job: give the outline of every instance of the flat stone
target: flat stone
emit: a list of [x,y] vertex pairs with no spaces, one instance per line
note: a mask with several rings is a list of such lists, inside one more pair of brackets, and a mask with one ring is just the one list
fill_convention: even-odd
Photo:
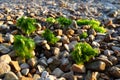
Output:
[[21,73],[24,75],[27,75],[29,73],[29,69],[27,67],[26,69],[22,69]]
[[18,80],[18,78],[15,73],[14,74],[11,70],[10,72],[6,73],[4,79],[5,80]]
[[55,68],[52,73],[54,75],[57,77],[61,77],[61,76],[64,72],[59,68]]
[[115,51],[120,51],[120,47],[112,46],[112,49]]
[[26,63],[24,63],[20,65],[21,69],[29,68],[30,66]]
[[92,62],[88,64],[87,64],[86,68],[92,70],[101,71],[105,70],[106,65],[105,62],[101,61],[95,61],[93,62]]
[[14,68],[15,70],[19,72],[21,69],[18,63],[18,61],[11,61],[10,63]]
[[10,66],[6,63],[4,62],[0,62],[0,76],[2,76],[6,73],[7,73],[11,70]]
[[80,64],[82,65],[73,64],[71,68],[72,71],[80,73],[85,73],[86,69],[84,65]]
[[109,50],[104,50],[104,54],[107,56],[111,56],[114,52],[115,51]]
[[10,49],[4,45],[2,43],[0,46],[0,52],[3,54],[9,53],[10,51]]
[[2,55],[0,58],[0,62],[4,62],[9,64],[11,60],[11,58],[7,53],[6,55]]

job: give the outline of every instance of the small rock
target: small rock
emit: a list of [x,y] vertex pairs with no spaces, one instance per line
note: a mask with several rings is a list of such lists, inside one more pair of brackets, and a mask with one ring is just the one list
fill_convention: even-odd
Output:
[[114,65],[118,63],[118,59],[114,56],[109,56],[109,58],[108,58],[113,64]]
[[15,70],[19,72],[21,69],[18,63],[18,61],[11,61],[10,63],[14,68]]
[[3,54],[9,53],[10,51],[10,49],[6,46],[2,44],[0,44],[0,52]]
[[55,31],[56,35],[61,36],[63,33],[64,32],[60,29],[56,30]]
[[86,69],[84,65],[81,65],[73,64],[71,68],[72,71],[80,73],[85,73]]
[[6,63],[2,62],[0,62],[0,76],[2,76],[6,73],[7,73],[11,70],[10,66]]
[[6,73],[4,79],[5,80],[18,80],[18,78],[15,73],[14,74],[11,70],[10,72]]
[[68,51],[70,51],[68,44],[64,44],[65,49]]
[[0,58],[0,62],[4,62],[9,64],[11,60],[11,58],[7,53],[6,55],[2,55]]
[[41,78],[47,78],[49,75],[50,74],[46,71],[43,71],[41,75]]
[[104,50],[104,54],[107,56],[111,56],[114,52],[111,50]]
[[17,72],[16,74],[20,79],[22,76],[21,72]]
[[62,77],[60,76],[64,73],[61,69],[57,68],[53,70],[52,74],[56,76],[57,77]]
[[38,61],[39,64],[45,66],[49,65],[47,63],[47,59],[45,58],[40,58]]
[[28,60],[28,64],[33,67],[36,66],[36,65],[38,62],[36,57],[35,57],[33,58],[32,58]]
[[120,47],[112,46],[112,49],[115,51],[120,51]]
[[74,33],[74,30],[70,29],[66,31],[66,34],[71,35],[75,34]]
[[26,69],[22,69],[21,73],[24,75],[27,75],[29,73],[29,69],[27,67]]
[[37,66],[39,73],[42,73],[45,69],[45,67],[41,65],[37,65]]
[[30,67],[27,63],[23,63],[20,65],[21,69],[29,68]]
[[86,68],[92,70],[101,71],[105,70],[106,65],[105,62],[101,61],[95,61],[93,62],[92,62],[88,64],[87,64]]
[[47,61],[48,65],[49,64],[53,62],[53,58],[49,58]]
[[77,29],[78,27],[77,23],[74,19],[72,22],[72,27]]
[[67,36],[63,36],[62,38],[61,36],[61,40],[63,44],[68,44],[70,42]]
[[97,42],[93,41],[92,44],[92,46],[96,47],[100,47],[100,44]]
[[49,44],[45,44],[44,47],[45,49],[50,50],[50,48]]
[[4,21],[0,21],[0,26],[4,24]]
[[78,42],[77,41],[73,41],[69,43],[69,48],[70,50],[73,49]]
[[39,23],[34,24],[37,26],[37,30],[41,30],[42,28],[41,24]]
[[40,78],[41,77],[37,74],[34,74],[33,79],[34,80],[39,80]]
[[74,80],[74,77],[73,72],[68,72],[66,73],[65,73],[61,76],[65,78],[67,79],[65,80]]
[[50,75],[44,80],[58,80],[55,76],[51,75]]
[[120,68],[113,66],[114,67],[110,67],[109,70],[108,70],[111,75],[111,76],[115,77],[120,78]]
[[28,77],[24,77],[24,76],[19,79],[21,80],[33,80],[33,78]]
[[112,10],[108,13],[106,14],[110,17],[116,17],[118,13],[116,10]]
[[60,50],[60,48],[54,47],[53,49],[53,53],[55,56],[59,56]]
[[95,39],[95,36],[91,34],[90,36],[89,34],[89,40],[92,41]]
[[86,80],[97,80],[98,78],[97,79],[98,73],[99,72],[94,72],[88,71],[86,76],[85,79]]
[[0,35],[0,42],[1,44],[4,40],[4,37],[3,39],[1,32]]
[[11,34],[7,33],[5,39],[5,41],[7,41],[11,43],[15,42],[14,41],[14,36]]

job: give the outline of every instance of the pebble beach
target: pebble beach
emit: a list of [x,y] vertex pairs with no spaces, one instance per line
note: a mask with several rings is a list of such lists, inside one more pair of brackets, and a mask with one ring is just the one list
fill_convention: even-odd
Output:
[[[0,80],[120,80],[120,0],[0,0]],[[31,53],[35,56],[29,59],[24,59],[17,56],[13,46],[14,44],[14,36],[19,34],[24,35],[26,35],[17,27],[16,26],[16,22],[20,17],[25,16],[36,19],[37,25],[36,23],[37,30],[29,36],[30,38],[34,40],[35,44],[35,48],[33,52]],[[71,52],[75,49],[75,45],[80,42],[85,42],[89,43],[92,47],[92,48],[96,48],[99,49],[99,54],[83,64],[77,65],[71,56]],[[67,29],[61,28],[57,25],[56,24],[51,26],[50,25],[46,23],[46,18],[50,17],[54,18],[58,18],[59,16],[63,16],[72,20],[72,23]],[[91,28],[87,25],[82,26],[78,25],[76,21],[80,19],[87,19],[91,20],[93,19],[99,21],[101,26],[102,26],[106,29],[106,33],[100,33]],[[54,33],[57,38],[59,38],[59,41],[53,45],[48,42],[42,35],[45,29],[49,29]],[[87,32],[88,36],[84,39],[79,37],[83,32]]]

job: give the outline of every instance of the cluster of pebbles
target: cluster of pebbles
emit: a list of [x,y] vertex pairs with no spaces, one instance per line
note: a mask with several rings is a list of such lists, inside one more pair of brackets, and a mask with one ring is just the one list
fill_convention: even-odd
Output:
[[[55,0],[0,0],[0,80],[120,80],[120,11],[119,0],[113,1],[115,0],[100,0],[94,0],[96,1],[90,0],[83,1],[81,0],[66,0],[68,1],[60,0],[61,1]],[[36,31],[31,37],[36,42],[35,57],[32,58],[28,60],[24,60],[19,57],[16,57],[13,49],[14,35],[18,33],[19,33],[19,29],[17,29],[14,23],[20,16],[28,16],[36,19],[38,23],[37,26],[40,27]],[[40,36],[44,29],[48,28],[46,23],[45,22],[46,17],[57,17],[59,16],[64,16],[69,18],[73,20],[73,22],[69,29],[61,29],[56,27],[57,25],[50,27],[49,27],[55,34],[61,40],[54,45],[50,45],[45,39]],[[83,65],[79,65],[75,64],[70,55],[70,53],[74,48],[74,46],[79,42],[88,42],[92,47],[101,49],[100,50],[100,54],[88,62]],[[77,25],[75,20],[79,19],[82,18],[87,18],[91,19],[92,18],[97,19],[104,25],[108,32],[104,33],[99,33],[92,29],[89,29],[89,26],[85,25],[87,26],[80,27]],[[86,30],[89,36],[85,39],[81,39],[80,40],[79,35]]]

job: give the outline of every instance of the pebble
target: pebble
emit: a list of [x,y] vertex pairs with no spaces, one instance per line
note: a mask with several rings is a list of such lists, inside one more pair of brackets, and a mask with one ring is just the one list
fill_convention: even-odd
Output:
[[118,61],[117,57],[113,56],[109,56],[108,59],[114,64],[112,65],[116,65],[118,62]]
[[11,58],[7,53],[6,55],[2,55],[0,58],[0,62],[4,62],[8,64],[11,62]]
[[41,75],[41,78],[47,78],[49,75],[50,74],[46,71],[43,71]]
[[23,75],[27,75],[29,72],[29,68],[25,68],[27,69],[22,69],[21,72]]
[[59,68],[55,68],[52,73],[54,75],[57,77],[61,77],[61,76],[64,72]]
[[106,63],[102,61],[94,61],[96,62],[92,62],[88,64],[87,64],[86,68],[90,70],[100,71],[104,71],[106,66]]
[[70,50],[73,49],[78,42],[77,41],[73,41],[69,43],[69,48]]
[[20,65],[21,69],[29,68],[30,67],[27,63],[23,63]]
[[106,49],[108,50],[104,50],[104,54],[107,56],[112,56],[110,55],[114,54],[114,51],[110,50]]
[[112,46],[112,49],[115,51],[120,51],[120,47]]
[[71,68],[72,71],[80,73],[85,73],[86,69],[84,65],[81,65],[73,64]]
[[32,58],[28,60],[28,64],[33,67],[37,65],[38,62],[36,57]]
[[14,36],[11,34],[7,33],[5,36],[5,41],[9,41],[7,42],[13,43],[14,41]]
[[106,14],[110,17],[116,17],[118,13],[116,10],[112,10]]
[[60,48],[54,47],[53,49],[53,53],[55,56],[59,56],[60,50]]
[[37,66],[39,73],[43,73],[41,72],[45,71],[45,67],[41,65],[37,65]]
[[5,80],[18,80],[19,79],[15,73],[11,71],[7,73],[6,72],[4,79]]
[[11,61],[10,63],[14,68],[18,73],[21,69],[18,63],[18,61]]
[[11,69],[11,68],[8,64],[4,62],[0,62],[0,77],[4,75],[4,74],[9,72]]
[[85,79],[86,80],[97,80],[98,72],[94,72],[88,71],[86,76]]
[[42,58],[38,60],[38,62],[39,64],[44,66],[48,66],[47,61],[47,59],[46,58]]
[[34,74],[33,79],[34,80],[39,80],[40,79],[40,75],[38,74]]
[[120,78],[120,68],[114,66],[109,68],[109,73],[114,77]]
[[10,51],[10,49],[4,45],[2,44],[0,44],[0,52],[3,54],[9,53]]

